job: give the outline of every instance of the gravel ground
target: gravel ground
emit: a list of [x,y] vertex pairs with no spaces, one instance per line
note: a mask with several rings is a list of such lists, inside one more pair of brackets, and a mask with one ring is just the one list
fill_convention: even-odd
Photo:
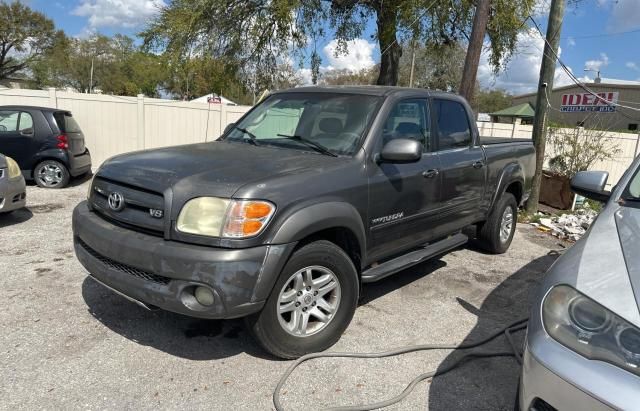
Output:
[[[263,353],[245,332],[240,321],[203,321],[165,312],[148,312],[90,281],[72,252],[71,209],[86,196],[87,182],[59,191],[28,187],[28,209],[0,216],[0,300],[4,302],[0,315],[0,409],[106,409],[271,409],[273,387],[290,362],[274,360]],[[355,352],[380,351],[411,344],[472,342],[527,314],[527,307],[540,277],[556,257],[550,250],[559,249],[557,240],[520,225],[510,252],[500,256],[486,255],[474,248],[473,244],[364,288],[362,301],[348,330],[332,350]],[[458,353],[444,352],[425,352],[378,360],[333,359],[312,361],[303,365],[284,388],[283,399],[286,409],[309,409],[376,401],[398,394],[411,379],[421,373],[448,364]],[[473,361],[446,375],[422,382],[406,400],[392,409],[479,410],[512,409],[519,368],[511,357]],[[497,341],[492,348],[505,350],[505,342]]]

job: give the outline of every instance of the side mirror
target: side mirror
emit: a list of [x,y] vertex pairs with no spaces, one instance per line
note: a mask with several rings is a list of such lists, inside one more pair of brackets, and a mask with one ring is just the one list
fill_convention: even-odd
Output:
[[423,145],[418,141],[410,139],[394,139],[385,144],[379,156],[379,162],[388,162],[392,163],[396,162],[401,163],[413,162],[417,161],[422,157]]
[[590,199],[602,202],[607,202],[611,195],[611,193],[605,190],[605,188],[609,173],[605,171],[582,171],[584,172],[579,172],[572,178],[570,183],[572,191],[580,195]]
[[229,131],[235,127],[235,123],[231,123],[227,125],[224,130],[223,135],[226,135]]

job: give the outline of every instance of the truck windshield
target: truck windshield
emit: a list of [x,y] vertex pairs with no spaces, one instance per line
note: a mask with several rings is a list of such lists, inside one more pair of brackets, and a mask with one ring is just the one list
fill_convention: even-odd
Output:
[[271,145],[329,155],[352,155],[359,149],[363,135],[378,108],[381,99],[375,96],[337,93],[301,93],[276,94],[270,97],[255,108],[226,134],[224,139],[228,141],[245,141],[255,145]]

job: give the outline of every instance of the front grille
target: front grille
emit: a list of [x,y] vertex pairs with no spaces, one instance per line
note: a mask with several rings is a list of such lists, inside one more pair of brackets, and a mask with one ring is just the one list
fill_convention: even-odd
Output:
[[[93,210],[110,220],[120,223],[133,229],[145,232],[152,232],[153,234],[162,236],[164,232],[165,212],[164,198],[162,194],[130,186],[125,184],[102,178],[95,178],[92,187],[90,197],[90,202]],[[124,202],[124,206],[120,211],[115,211],[109,207],[108,196],[113,193],[119,193],[122,197]],[[161,214],[160,218],[154,217],[153,209],[157,217],[158,210]]]
[[144,280],[164,285],[167,285],[172,279],[158,275],[124,264],[120,263],[100,254],[78,238],[77,240],[79,244],[85,251],[98,260],[107,267],[117,271],[131,275]]

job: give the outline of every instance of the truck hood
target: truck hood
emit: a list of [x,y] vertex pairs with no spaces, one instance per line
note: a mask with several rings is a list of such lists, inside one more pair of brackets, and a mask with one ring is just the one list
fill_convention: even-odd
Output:
[[568,251],[564,257],[553,268],[555,282],[567,283],[636,326],[640,328],[640,253],[638,247],[640,243],[640,209],[620,206],[616,203],[610,203],[597,218],[586,235]]
[[174,198],[207,196],[230,197],[241,187],[247,184],[276,176],[325,166],[341,159],[303,151],[263,146],[254,146],[242,143],[211,142],[142,151],[116,156],[104,163],[98,172],[98,176],[161,193],[172,188]]

